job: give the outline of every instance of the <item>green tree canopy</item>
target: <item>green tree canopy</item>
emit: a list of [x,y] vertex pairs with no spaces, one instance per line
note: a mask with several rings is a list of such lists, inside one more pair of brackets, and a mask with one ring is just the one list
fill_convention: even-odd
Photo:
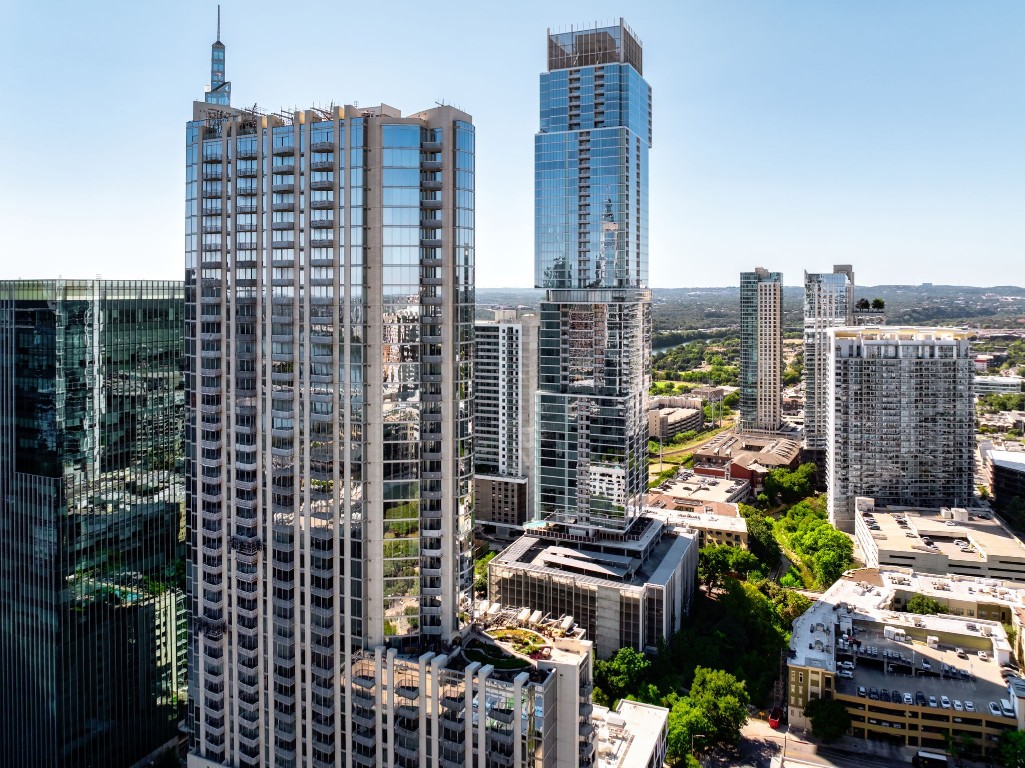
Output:
[[694,681],[687,697],[698,707],[707,723],[706,737],[711,744],[735,744],[739,742],[741,729],[748,720],[747,706],[751,703],[745,684],[726,671],[699,667],[695,671]]
[[771,524],[760,511],[753,507],[745,504],[739,504],[740,514],[745,518],[748,531],[748,547],[752,554],[764,565],[766,570],[771,570],[779,565],[781,558],[781,548],[773,533]]
[[830,742],[834,741],[846,733],[851,726],[851,718],[844,704],[836,699],[813,699],[808,702],[803,714],[811,720],[813,736],[825,742]]
[[711,730],[711,726],[702,707],[689,697],[678,698],[672,703],[668,717],[667,726],[667,757],[672,763],[689,756],[695,735],[706,734]]
[[732,574],[739,576],[744,576],[750,571],[757,570],[760,564],[758,559],[750,552],[738,547],[727,545],[710,545],[699,549],[698,578],[711,591],[722,585],[726,577]]
[[1012,766],[1016,767],[1025,765],[1025,731],[1013,730],[1015,731],[1006,731],[1002,734],[1000,748],[1002,758],[1005,766]]
[[651,666],[650,660],[643,654],[630,647],[623,647],[610,659],[606,661],[599,660],[594,662],[594,675],[595,685],[603,691],[611,704],[624,697],[636,693],[645,681]]
[[922,594],[915,594],[907,601],[906,610],[909,612],[924,615],[931,615],[945,612],[946,608],[939,600]]
[[778,468],[768,472],[764,484],[764,492],[772,504],[780,503],[793,504],[813,494],[816,469],[814,463],[805,463],[792,471],[785,468]]

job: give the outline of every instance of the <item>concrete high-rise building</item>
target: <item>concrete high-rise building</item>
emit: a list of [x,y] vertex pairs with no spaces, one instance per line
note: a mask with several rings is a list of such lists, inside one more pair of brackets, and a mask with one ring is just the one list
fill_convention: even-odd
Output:
[[187,426],[194,450],[186,466],[193,572],[190,596],[194,631],[191,649],[192,765],[332,766],[377,760],[374,706],[357,695],[352,670],[356,659],[384,647],[405,654],[448,648],[466,621],[472,576],[472,384],[474,288],[474,130],[470,116],[448,105],[405,116],[392,107],[339,107],[274,115],[198,101],[186,130]]
[[873,327],[830,328],[827,393],[826,455],[829,518],[841,531],[854,532],[855,497],[872,497],[879,506],[940,507],[967,507],[973,499],[974,425],[974,364],[970,352],[969,333],[958,329],[890,326]]
[[537,390],[538,316],[531,314],[519,316],[516,310],[497,310],[493,321],[477,321],[475,331],[474,383],[475,510],[477,530],[485,536],[506,539],[522,533],[522,527],[534,506],[534,403]]
[[182,452],[184,399],[182,374],[184,305],[182,282],[164,281],[41,280],[0,282],[0,687],[0,764],[64,768],[99,765],[126,768],[176,739],[186,702],[186,635]]
[[854,273],[851,265],[835,265],[832,273],[804,273],[804,367],[805,401],[804,431],[806,456],[823,469],[825,465],[827,385],[831,372],[829,368],[829,344],[828,329],[854,325]]
[[738,427],[743,431],[774,432],[782,426],[782,274],[757,267],[754,271],[741,273],[740,292],[740,415]]
[[535,286],[547,290],[541,309],[536,466],[536,520],[581,531],[626,530],[641,511],[647,478],[645,402],[650,381],[650,292],[648,288],[648,153],[651,143],[651,89],[643,78],[642,45],[622,19],[617,25],[548,34],[548,69],[540,77],[540,129],[535,138]]

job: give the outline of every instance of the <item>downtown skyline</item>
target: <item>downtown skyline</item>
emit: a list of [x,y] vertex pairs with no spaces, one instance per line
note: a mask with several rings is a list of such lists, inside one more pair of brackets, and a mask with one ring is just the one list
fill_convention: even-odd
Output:
[[[649,54],[657,127],[653,139],[650,286],[734,285],[738,270],[763,262],[796,278],[809,263],[856,262],[864,284],[932,282],[987,285],[1014,283],[1015,258],[1025,249],[1025,232],[1013,218],[1025,200],[1025,154],[1015,142],[1025,126],[1025,109],[1010,96],[1023,60],[1012,31],[1025,19],[1025,8],[1009,2],[971,8],[910,3],[894,9],[882,3],[826,9],[802,1],[769,8],[765,3],[739,2],[709,7],[652,3],[628,10]],[[4,260],[0,278],[39,277],[42,271],[67,277],[175,277],[180,266],[183,145],[166,126],[180,124],[196,83],[205,79],[203,43],[194,30],[215,27],[216,4],[196,2],[177,8],[66,9],[45,15],[23,3],[9,13],[3,56],[11,72],[32,53],[33,77],[6,84],[7,103],[28,104],[41,92],[79,120],[72,132],[58,120],[42,120],[30,134],[9,120],[2,129],[9,145],[20,145],[8,173],[21,181],[0,193],[12,237],[7,251],[32,257]],[[422,103],[437,99],[474,113],[479,133],[478,286],[525,287],[532,283],[532,143],[537,105],[535,62],[544,54],[536,30],[616,20],[625,10],[613,4],[521,4],[513,10],[467,8],[415,10],[413,5],[361,10],[347,19],[340,10],[309,7],[322,28],[341,23],[372,33],[341,35],[338,45],[306,48],[306,55],[279,62],[272,53],[282,42],[270,5],[223,4],[223,39],[229,47],[228,69],[239,86],[232,101],[274,111],[298,102]],[[63,178],[62,225],[55,232],[43,201],[54,178]],[[110,140],[110,121],[124,125],[144,113],[146,127]],[[433,25],[430,48],[416,42],[425,23]],[[407,77],[430,60],[429,74]]]

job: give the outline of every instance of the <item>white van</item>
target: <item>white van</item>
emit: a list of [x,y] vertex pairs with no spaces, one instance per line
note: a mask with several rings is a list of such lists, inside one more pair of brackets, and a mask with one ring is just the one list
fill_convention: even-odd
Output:
[[1000,705],[1003,716],[1008,717],[1014,717],[1014,711],[1011,702],[1007,699],[1000,699]]

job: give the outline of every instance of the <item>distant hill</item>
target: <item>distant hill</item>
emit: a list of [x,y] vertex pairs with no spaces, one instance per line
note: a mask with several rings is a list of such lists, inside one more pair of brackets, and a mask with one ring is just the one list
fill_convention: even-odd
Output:
[[[988,328],[1021,327],[1025,318],[1025,288],[1017,286],[978,287],[923,284],[915,286],[907,285],[856,286],[856,298],[881,298],[886,304],[887,322],[891,324],[946,324]],[[653,324],[656,331],[687,330],[713,328],[736,328],[739,322],[739,287],[653,288]],[[513,308],[519,306],[536,309],[545,294],[542,290],[517,288],[477,288],[477,318],[490,317],[490,310],[500,307]],[[803,289],[797,286],[785,286],[783,290],[785,330],[794,333],[801,329]]]

